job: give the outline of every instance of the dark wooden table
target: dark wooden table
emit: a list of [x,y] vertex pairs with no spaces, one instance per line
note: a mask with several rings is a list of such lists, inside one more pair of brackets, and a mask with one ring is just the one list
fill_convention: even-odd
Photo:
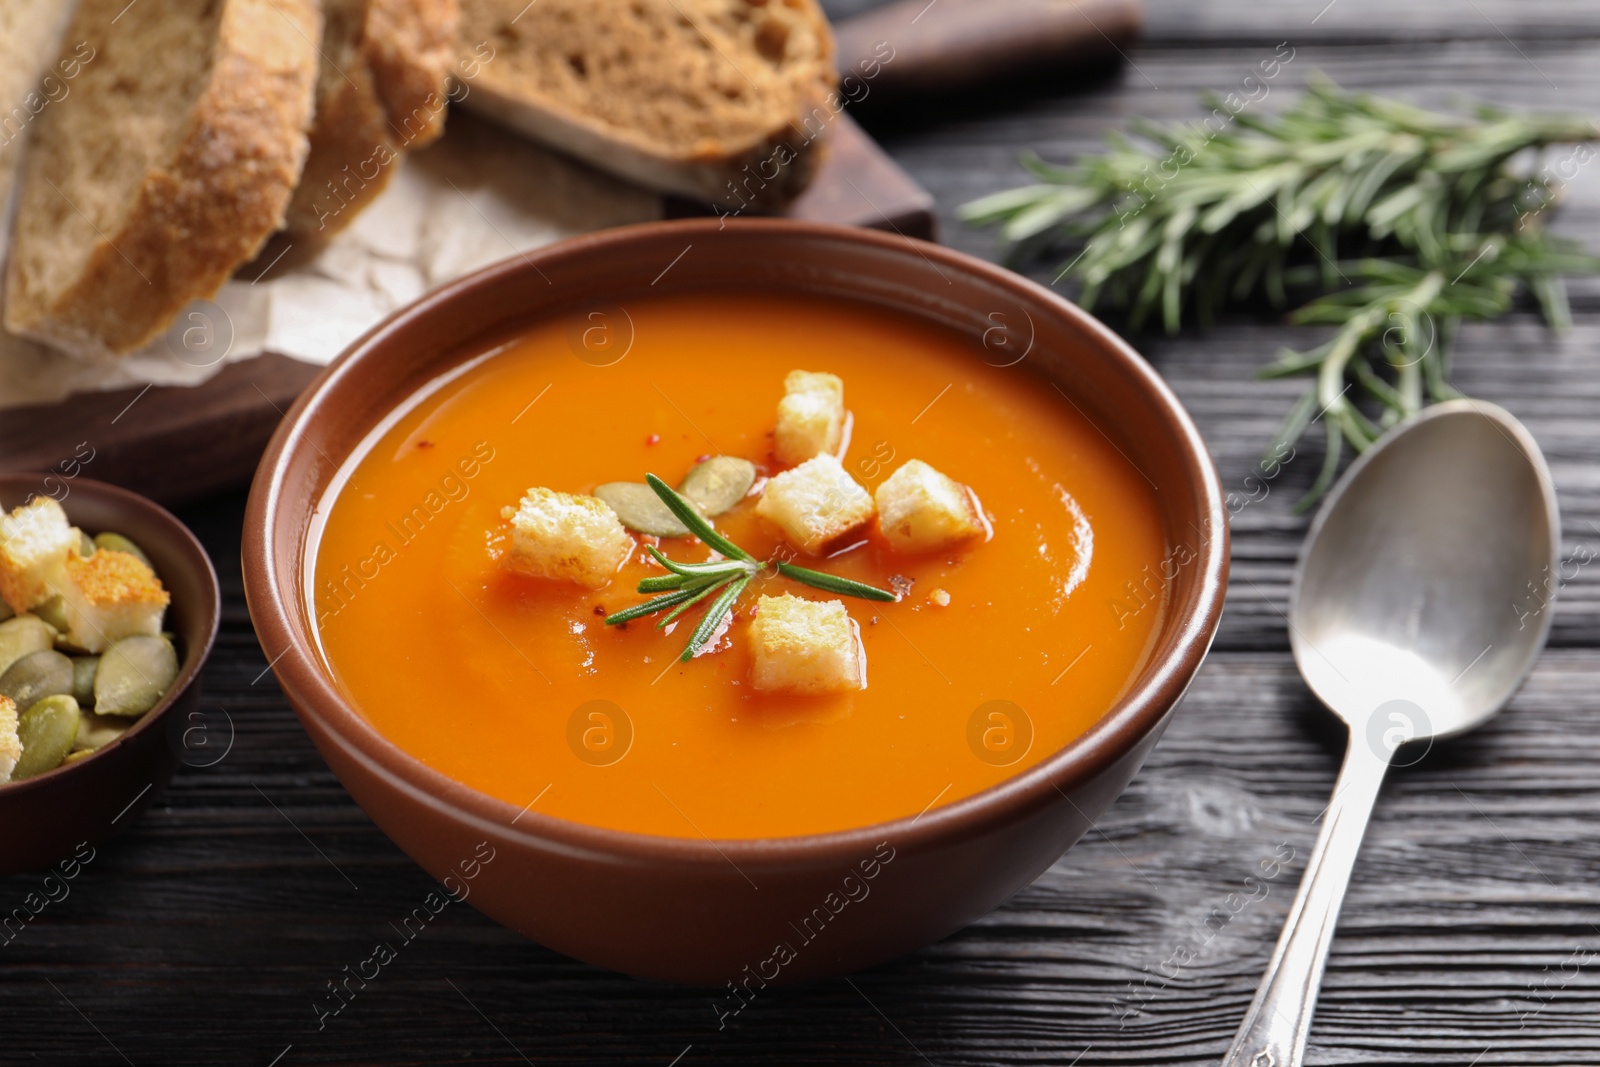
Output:
[[[1162,744],[1101,824],[1046,874],[985,920],[918,954],[846,980],[769,993],[719,1033],[710,995],[605,973],[528,943],[461,905],[445,910],[344,1012],[319,1030],[312,1004],[434,885],[371,824],[319,759],[278,693],[243,606],[238,563],[242,492],[184,511],[215,556],[226,599],[221,638],[205,678],[208,724],[233,746],[215,766],[182,768],[162,802],[96,859],[22,936],[0,948],[0,1064],[628,1063],[1216,1064],[1249,1000],[1293,893],[1334,775],[1341,742],[1293,671],[1280,612],[1304,525],[1288,506],[1310,479],[1313,458],[1291,463],[1267,494],[1235,515],[1232,590],[1217,646]],[[1551,650],[1504,715],[1393,777],[1379,804],[1342,918],[1310,1043],[1312,1064],[1600,1064],[1600,564],[1577,568],[1557,602]],[[1600,111],[1600,13],[1590,0],[1152,0],[1147,37],[1118,72],[949,102],[870,121],[900,161],[938,195],[948,244],[993,257],[992,235],[964,230],[951,215],[959,202],[1019,180],[1019,148],[1066,160],[1130,117],[1196,117],[1198,90],[1228,91],[1284,41],[1295,53],[1263,106],[1278,106],[1317,68],[1344,84],[1441,103],[1467,92],[1510,105]],[[1553,340],[1527,311],[1463,334],[1458,384],[1523,417],[1548,454],[1559,491],[1567,555],[1600,556],[1600,284],[1575,288],[1576,329]],[[1251,372],[1303,332],[1242,320],[1197,336],[1139,342],[1196,415],[1229,487],[1238,490],[1297,384],[1252,382]],[[1573,180],[1561,227],[1600,246],[1600,164]],[[1223,922],[1206,920],[1265,858],[1294,857],[1264,895]],[[0,879],[6,910],[40,886],[39,875]]]

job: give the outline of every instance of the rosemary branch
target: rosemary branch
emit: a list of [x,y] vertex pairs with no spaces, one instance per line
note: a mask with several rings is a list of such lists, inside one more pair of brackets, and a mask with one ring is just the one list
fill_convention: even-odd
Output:
[[[610,615],[603,620],[606,625],[616,625],[665,611],[670,612],[655,624],[660,630],[705,598],[717,594],[695,628],[679,660],[689,662],[716,633],[740,595],[765,565],[714,529],[682,496],[654,474],[646,474],[646,483],[694,535],[726,559],[697,563],[682,563],[672,560],[653,546],[647,546],[648,553],[670,573],[640,580],[636,590],[640,593],[665,592],[659,596]],[[897,601],[894,593],[854,580],[797,566],[782,560],[767,561],[778,573],[796,582],[835,593],[878,601]]]
[[[1167,332],[1176,332],[1191,313],[1204,326],[1228,305],[1257,299],[1287,307],[1291,292],[1314,296],[1290,321],[1335,327],[1333,338],[1305,352],[1284,352],[1265,376],[1310,375],[1316,383],[1291,409],[1272,447],[1297,440],[1321,414],[1329,441],[1324,466],[1303,505],[1315,500],[1332,482],[1344,443],[1362,451],[1385,429],[1433,401],[1458,394],[1448,384],[1449,345],[1461,320],[1501,316],[1521,289],[1532,292],[1552,329],[1562,329],[1569,319],[1562,275],[1600,272],[1600,260],[1544,232],[1544,209],[1558,198],[1560,184],[1542,169],[1518,170],[1518,160],[1549,145],[1594,140],[1600,131],[1586,119],[1516,115],[1484,106],[1468,119],[1341,89],[1319,76],[1293,106],[1276,118],[1237,113],[1230,128],[1134,126],[1139,141],[1113,134],[1107,152],[1062,169],[1029,154],[1023,163],[1040,181],[965,204],[961,215],[974,224],[999,223],[1015,257],[1035,256],[1053,246],[1076,250],[1055,279],[1076,278],[1083,307],[1109,303],[1137,331],[1157,314]],[[1376,419],[1363,414],[1355,396],[1378,406]]]

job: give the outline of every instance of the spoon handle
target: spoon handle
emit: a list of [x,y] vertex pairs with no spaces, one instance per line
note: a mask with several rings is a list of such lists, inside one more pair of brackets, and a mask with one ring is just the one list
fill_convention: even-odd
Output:
[[1392,756],[1392,750],[1378,752],[1353,730],[1338,781],[1294,902],[1257,993],[1222,1067],[1301,1067],[1308,1034],[1337,917],[1372,808]]

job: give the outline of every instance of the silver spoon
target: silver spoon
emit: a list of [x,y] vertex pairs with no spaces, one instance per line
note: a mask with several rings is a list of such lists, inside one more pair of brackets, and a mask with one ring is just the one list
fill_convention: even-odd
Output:
[[1388,767],[1417,762],[1431,740],[1461,734],[1492,718],[1528,674],[1548,635],[1559,548],[1559,519],[1552,482],[1539,448],[1519,421],[1497,406],[1475,401],[1453,401],[1432,407],[1386,435],[1352,465],[1321,508],[1299,559],[1290,593],[1289,627],[1295,660],[1310,689],[1350,728],[1345,759],[1313,853],[1265,974],[1223,1067],[1300,1067],[1337,917],[1371,810]]

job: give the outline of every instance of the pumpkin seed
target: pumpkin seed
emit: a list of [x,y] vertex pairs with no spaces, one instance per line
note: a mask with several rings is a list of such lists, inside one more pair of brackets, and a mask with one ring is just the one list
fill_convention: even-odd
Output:
[[178,660],[172,644],[161,636],[136,635],[117,641],[101,656],[94,684],[94,706],[97,714],[137,717],[147,712],[157,704],[178,673]]
[[84,530],[78,530],[80,541],[79,552],[80,558],[87,558],[93,555],[96,548],[96,542]]
[[73,748],[77,750],[91,750],[100,748],[120,738],[135,720],[97,715],[83,710],[80,719],[80,723]]
[[103,532],[93,537],[93,544],[99,548],[114,551],[120,551],[134,556],[153,569],[153,565],[148,557],[137,543],[122,535],[112,532]]
[[74,763],[93,755],[94,750],[90,749],[76,749],[69,753],[62,763],[63,766]]
[[11,776],[11,781],[20,781],[52,770],[59,766],[72,750],[80,723],[80,712],[76,701],[69,695],[55,695],[36,701],[19,719],[17,730],[22,749]]
[[626,527],[637,532],[664,537],[686,536],[689,531],[667,507],[649,486],[643,483],[625,482],[612,482],[597,486],[592,494],[611,507]]
[[56,634],[48,624],[33,615],[25,614],[0,623],[0,671],[6,670],[17,660],[30,653],[51,649]]
[[707,516],[720,515],[738,504],[749,491],[756,478],[756,467],[749,461],[732,456],[718,455],[710,458],[691,469],[680,484],[678,491]]
[[59,634],[65,634],[70,630],[70,624],[66,615],[64,597],[59,594],[35,606],[32,610],[32,614],[46,622]]
[[74,672],[72,660],[60,653],[49,649],[30,653],[18,659],[0,675],[0,694],[11,699],[19,710],[27,710],[33,703],[48,696],[72,693]]
[[100,656],[72,656],[73,673],[72,694],[83,708],[92,707],[94,703],[94,685],[99,663]]

